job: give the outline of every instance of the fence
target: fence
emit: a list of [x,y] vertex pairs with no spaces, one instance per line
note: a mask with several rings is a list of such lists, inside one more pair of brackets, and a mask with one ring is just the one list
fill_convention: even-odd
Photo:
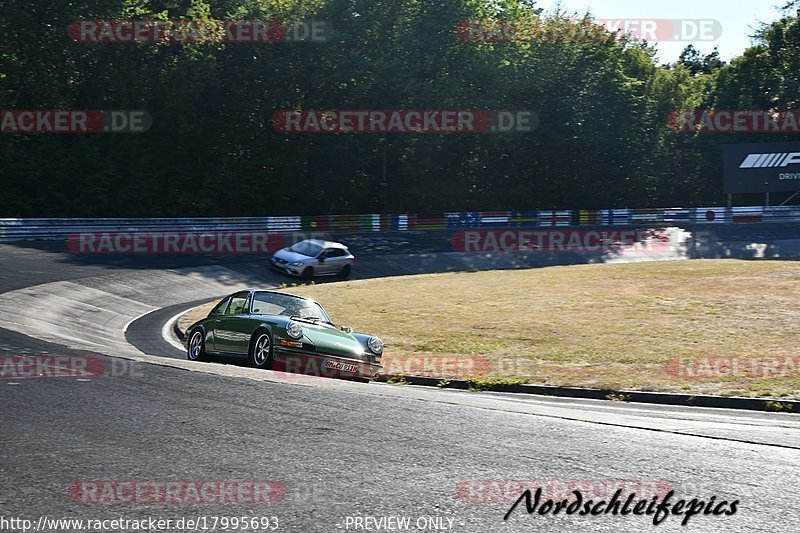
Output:
[[31,240],[64,240],[71,234],[87,231],[163,232],[170,231],[263,231],[284,233],[297,231],[314,232],[396,232],[479,228],[518,228],[592,226],[645,226],[677,224],[724,224],[784,222],[800,222],[800,206],[783,206],[777,207],[752,206],[748,207],[732,207],[581,210],[554,210],[449,212],[434,217],[414,214],[381,214],[221,218],[155,218],[151,219],[99,218],[56,218],[0,219],[0,242],[9,242]]

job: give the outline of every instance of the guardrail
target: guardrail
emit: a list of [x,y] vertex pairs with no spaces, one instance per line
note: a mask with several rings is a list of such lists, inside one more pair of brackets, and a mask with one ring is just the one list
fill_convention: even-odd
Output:
[[260,231],[284,233],[293,232],[361,232],[420,231],[454,229],[562,227],[579,226],[645,226],[688,223],[699,224],[720,224],[787,222],[800,222],[800,206],[783,206],[777,207],[750,206],[727,208],[723,207],[585,210],[536,210],[448,212],[437,216],[428,216],[413,214],[384,214],[210,218],[12,218],[0,219],[0,243],[30,240],[64,240],[73,234],[84,232],[158,232]]

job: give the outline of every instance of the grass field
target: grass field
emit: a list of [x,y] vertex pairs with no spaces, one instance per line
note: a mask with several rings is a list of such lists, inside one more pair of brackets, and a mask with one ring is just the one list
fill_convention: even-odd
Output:
[[[522,270],[408,276],[286,288],[290,292],[311,297],[323,304],[337,324],[345,323],[360,331],[376,334],[385,341],[387,358],[434,361],[457,360],[471,361],[484,378],[488,367],[489,376],[521,379],[540,384],[785,398],[800,398],[800,368],[782,366],[771,375],[741,372],[747,362],[774,356],[800,356],[800,263],[787,261],[695,260],[681,261],[569,266]],[[700,357],[693,369],[713,370],[693,379],[675,371],[676,358],[690,360]],[[725,364],[733,357],[739,366],[729,373]]]

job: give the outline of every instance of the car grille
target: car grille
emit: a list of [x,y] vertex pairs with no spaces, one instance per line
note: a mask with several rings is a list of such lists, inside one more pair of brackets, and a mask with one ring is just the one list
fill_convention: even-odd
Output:
[[275,262],[279,264],[286,264],[287,262],[286,260],[279,258],[274,258]]

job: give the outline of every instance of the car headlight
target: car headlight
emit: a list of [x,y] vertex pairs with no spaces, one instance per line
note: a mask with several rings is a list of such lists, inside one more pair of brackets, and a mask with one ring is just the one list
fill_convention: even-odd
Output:
[[303,335],[303,328],[298,322],[290,321],[286,326],[287,334],[291,337],[295,339],[300,339]]
[[382,341],[378,338],[373,336],[369,338],[368,345],[369,349],[373,352],[377,354],[381,354],[383,350],[384,346]]
[[298,267],[303,265],[303,263],[298,261],[299,262],[293,262],[289,263],[289,265],[294,267]]

